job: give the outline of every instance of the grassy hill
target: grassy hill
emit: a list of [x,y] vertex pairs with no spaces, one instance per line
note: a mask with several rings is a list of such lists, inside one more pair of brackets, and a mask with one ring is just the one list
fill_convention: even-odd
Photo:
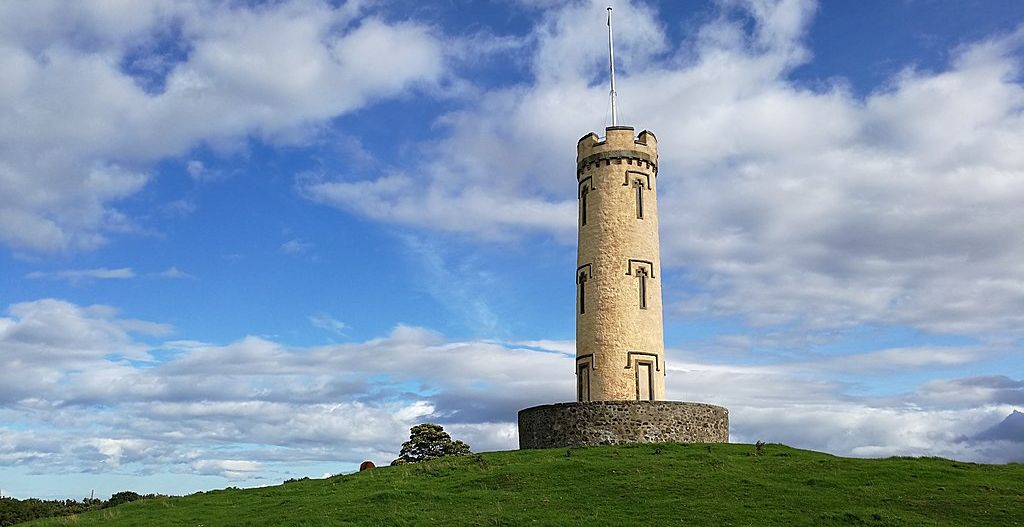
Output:
[[476,525],[558,525],[827,526],[832,525],[907,526],[1024,526],[1024,465],[979,465],[932,458],[851,459],[768,444],[760,456],[753,445],[725,445],[645,445],[533,451],[498,452],[385,468],[322,480],[303,480],[272,487],[243,490],[231,489],[178,497],[141,501],[71,517],[42,520],[27,526],[195,526]]

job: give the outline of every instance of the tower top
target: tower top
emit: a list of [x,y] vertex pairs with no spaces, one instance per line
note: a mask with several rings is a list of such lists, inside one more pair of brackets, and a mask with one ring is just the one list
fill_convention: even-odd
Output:
[[580,138],[577,144],[577,179],[580,179],[588,164],[607,159],[619,159],[628,165],[635,163],[648,163],[655,176],[657,175],[658,155],[656,136],[648,130],[644,130],[634,136],[634,128],[627,126],[606,127],[604,137],[600,137],[592,131]]
[[615,75],[614,52],[612,22],[612,12],[613,8],[610,5],[607,9],[608,14],[607,18],[608,34],[609,63],[610,79],[610,96],[611,118],[611,126],[614,127],[618,126],[617,117],[616,91],[615,86]]

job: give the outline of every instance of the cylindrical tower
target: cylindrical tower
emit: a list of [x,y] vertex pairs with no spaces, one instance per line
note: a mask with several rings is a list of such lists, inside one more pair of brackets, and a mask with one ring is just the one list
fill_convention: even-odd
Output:
[[557,448],[627,443],[691,442],[728,442],[728,409],[708,404],[666,401],[661,278],[657,204],[657,141],[653,133],[645,130],[635,137],[633,127],[617,126],[611,12],[608,7],[610,96],[612,121],[603,140],[593,132],[580,139],[577,146],[577,173],[579,202],[576,319],[576,347],[577,402],[535,406],[518,412],[520,448]]
[[577,146],[577,170],[579,206],[576,317],[576,368],[578,401],[665,400],[662,298],[657,206],[657,142],[653,133],[645,130],[635,137],[633,127],[613,126],[607,128],[604,141],[592,132],[580,139]]

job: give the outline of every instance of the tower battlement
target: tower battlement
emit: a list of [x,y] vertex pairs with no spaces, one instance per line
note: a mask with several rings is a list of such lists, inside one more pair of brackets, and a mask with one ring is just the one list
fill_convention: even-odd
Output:
[[600,138],[596,133],[592,132],[582,137],[577,143],[577,180],[582,179],[584,173],[593,169],[601,164],[610,165],[611,163],[633,165],[651,170],[653,175],[657,176],[657,140],[654,134],[647,130],[642,131],[638,136],[634,136],[634,128],[626,126],[607,127],[605,138]]

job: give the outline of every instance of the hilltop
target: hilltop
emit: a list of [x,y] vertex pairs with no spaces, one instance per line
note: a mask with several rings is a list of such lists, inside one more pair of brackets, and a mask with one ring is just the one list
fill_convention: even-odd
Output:
[[1024,465],[980,465],[933,458],[852,459],[768,444],[759,455],[756,446],[740,444],[692,445],[615,445],[592,448],[494,452],[372,470],[320,480],[301,480],[265,488],[221,490],[182,497],[146,500],[65,518],[54,518],[27,524],[34,526],[210,526],[445,525],[730,525],[789,526],[811,525],[918,526],[1024,526]]

